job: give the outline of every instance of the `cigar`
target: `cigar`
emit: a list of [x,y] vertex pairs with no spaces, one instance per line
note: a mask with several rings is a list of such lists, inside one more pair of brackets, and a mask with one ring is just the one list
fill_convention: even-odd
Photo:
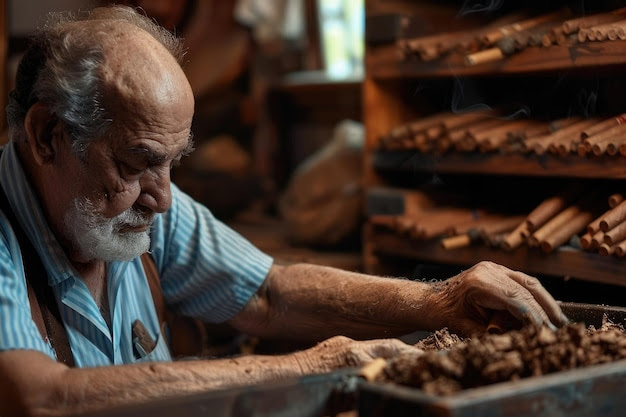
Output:
[[582,157],[586,156],[589,152],[590,154],[590,149],[583,143],[579,143],[577,147],[577,154]]
[[605,153],[609,155],[615,155],[618,151],[618,147],[614,142],[614,138],[608,138],[608,139],[596,143],[592,145],[592,153],[597,156],[599,156]]
[[405,57],[416,55],[423,61],[431,61],[439,58],[443,55],[451,51],[461,44],[467,42],[467,38],[472,37],[472,32],[462,31],[450,32],[406,40],[398,46]]
[[[626,136],[624,135],[619,135],[615,137],[614,138],[614,142],[613,144],[617,149],[618,150],[614,153],[617,154],[619,153],[622,154],[622,150],[625,145],[626,147]],[[607,149],[607,153],[611,154],[609,149]]]
[[494,135],[479,141],[477,141],[477,145],[480,152],[489,152],[501,150],[503,151],[506,150],[504,145],[509,143],[508,137],[505,132],[498,135]]
[[382,136],[379,140],[379,144],[384,148],[391,149],[400,149],[406,147],[406,142],[411,140],[411,133],[409,130],[407,125],[402,125],[392,128],[387,134]]
[[626,219],[626,201],[622,201],[622,202],[608,212],[603,218],[600,222],[600,229],[605,233]]
[[467,127],[464,135],[461,139],[454,142],[455,148],[460,151],[471,151],[475,149],[478,144],[477,137],[483,133],[503,126],[507,124],[507,120],[497,119],[487,119]]
[[482,43],[487,46],[494,45],[499,40],[506,36],[512,35],[519,32],[538,26],[547,22],[554,22],[571,16],[571,12],[569,9],[565,8],[553,12],[537,16],[506,25],[500,27],[485,34],[482,38]]
[[557,45],[564,46],[573,45],[579,43],[578,38],[578,34],[571,34],[567,35],[562,33],[558,33],[555,37],[555,42]]
[[619,257],[622,257],[626,255],[626,240],[625,240],[615,245],[614,253]]
[[623,195],[619,193],[615,193],[615,194],[610,195],[608,199],[608,203],[610,208],[614,208],[620,203],[625,200],[624,199]]
[[499,214],[490,213],[486,212],[479,212],[480,214],[466,222],[461,223],[457,223],[451,227],[451,235],[457,235],[466,233],[472,230],[476,230],[480,231],[484,229],[488,225],[494,222],[500,221],[504,217]]
[[604,152],[608,155],[610,156],[614,156],[618,154],[619,152],[619,148],[622,144],[626,143],[626,138],[620,136],[615,138],[614,137],[614,141],[607,143],[606,148]]
[[604,243],[605,243],[611,246],[625,239],[626,239],[626,221],[624,221],[609,230],[605,232],[604,237]]
[[466,56],[464,61],[466,66],[472,66],[490,62],[497,61],[502,59],[506,56],[502,49],[498,47],[494,47],[473,53]]
[[611,246],[605,243],[603,243],[599,246],[598,250],[599,254],[604,256],[608,256],[614,253],[615,249],[615,247],[613,246]]
[[526,222],[521,222],[511,233],[506,236],[502,242],[502,246],[505,250],[510,251],[515,249],[519,247],[523,242],[528,232],[527,226]]
[[444,249],[452,249],[469,246],[477,240],[481,238],[484,242],[493,246],[495,236],[512,230],[524,220],[524,216],[508,216],[504,217],[497,215],[486,214],[481,218],[467,224],[456,227],[454,231],[456,235],[442,240],[441,244]]
[[579,238],[579,242],[582,249],[590,249],[592,246],[592,233],[588,232],[584,234]]
[[621,8],[610,12],[595,14],[564,21],[561,28],[564,34],[569,34],[587,28],[610,22],[618,21],[622,19],[622,15],[626,13],[626,8]]
[[610,213],[610,209],[604,213],[600,216],[598,217],[587,226],[587,231],[590,235],[594,235],[596,233],[601,230],[600,227],[600,223],[604,217],[605,216]]
[[541,45],[545,47],[548,47],[556,43],[556,39],[558,35],[563,34],[561,33],[556,33],[552,31],[551,31],[542,35],[541,41]]
[[[561,26],[559,23],[556,27],[554,22],[549,22],[532,29],[526,31],[529,35],[527,41],[527,46],[542,46],[546,47],[550,46],[555,41],[557,36],[562,34],[561,30]],[[544,39],[549,42],[546,44],[544,43]]]
[[[580,132],[584,129],[598,122],[596,118],[592,118],[590,119],[586,119],[562,129],[552,134],[548,142],[549,143],[548,150],[552,153],[569,153],[572,149],[572,145],[577,146],[580,142]],[[559,151],[561,145],[563,150]]]
[[[440,130],[442,133],[445,128],[443,122],[446,118],[453,117],[455,114],[448,112],[443,112],[430,115],[408,123],[407,126],[408,130],[414,135],[420,133],[424,133],[430,140],[430,136],[435,136],[435,131]],[[430,129],[433,133],[427,133]]]
[[564,195],[559,195],[548,198],[541,203],[530,213],[527,215],[526,222],[529,231],[534,231],[536,230],[564,209],[570,200],[572,198]]
[[517,216],[508,216],[501,219],[496,219],[483,225],[479,230],[482,238],[486,240],[491,236],[513,231],[518,225],[524,221],[524,216],[519,215]]
[[466,112],[456,113],[451,117],[444,119],[443,123],[447,131],[457,128],[461,126],[470,125],[482,121],[486,119],[494,119],[500,115],[500,111],[495,110],[491,109],[483,109]]
[[601,229],[599,231],[594,234],[593,234],[590,247],[592,248],[596,248],[600,246],[604,241],[604,233]]
[[570,124],[547,135],[530,140],[527,141],[526,146],[530,148],[534,152],[538,154],[544,154],[549,149],[550,145],[554,143],[558,144],[559,140],[564,140],[571,141],[572,136],[580,135],[580,131],[592,124],[587,121],[589,120],[582,119]]
[[540,243],[543,252],[548,253],[552,252],[553,250],[567,242],[572,236],[577,234],[582,230],[584,230],[586,225],[591,221],[593,214],[589,211],[580,211],[571,218],[567,220],[550,234],[543,239]]
[[446,233],[450,233],[455,225],[461,223],[465,223],[482,214],[475,210],[456,208],[441,208],[425,214],[418,218],[410,232],[411,236],[416,239],[430,239]]
[[626,21],[622,19],[614,22],[597,25],[591,27],[587,30],[594,34],[595,40],[599,41],[608,40],[615,40],[619,39],[624,36],[624,30],[626,27]]
[[488,151],[496,149],[502,144],[508,142],[515,133],[520,131],[529,125],[529,120],[523,119],[519,120],[512,120],[477,133],[474,135],[481,151]]
[[[584,138],[583,143],[587,150],[591,150],[594,154],[599,155],[604,152],[607,144],[616,139],[616,137],[623,135],[626,131],[626,124],[620,123],[613,126],[588,136]],[[581,139],[583,136],[584,132],[581,132]]]
[[590,29],[585,28],[581,28],[577,33],[577,38],[579,42],[580,43],[584,43],[588,41],[594,41],[595,39],[595,33]]
[[566,127],[583,120],[582,118],[576,117],[569,117],[569,118],[557,120],[547,123],[543,126],[538,127],[525,132],[521,146],[523,152],[528,152],[533,151],[533,148],[536,143],[542,143],[548,139],[550,134],[554,133]]
[[555,233],[559,228],[564,227],[566,223],[570,221],[580,213],[580,208],[575,204],[564,209],[538,229],[529,237],[529,244],[532,246],[538,246],[551,235]]
[[497,119],[493,119],[487,120],[478,124],[467,127],[467,133],[461,142],[457,142],[455,147],[460,150],[474,150],[479,143],[480,138],[490,136],[492,133],[499,134],[506,140],[506,134],[502,134],[502,132],[506,132],[506,126],[511,122],[507,120]]
[[520,119],[516,121],[519,123],[518,127],[512,128],[507,134],[509,141],[521,141],[533,135],[550,133],[550,127],[549,123],[537,120],[529,119]]
[[471,229],[466,233],[442,239],[441,244],[442,248],[447,250],[456,249],[469,246],[474,242],[480,237],[480,232],[476,229]]
[[623,124],[626,120],[626,112],[621,114],[602,121],[585,129],[581,133],[581,138],[582,140],[606,130],[615,126]]

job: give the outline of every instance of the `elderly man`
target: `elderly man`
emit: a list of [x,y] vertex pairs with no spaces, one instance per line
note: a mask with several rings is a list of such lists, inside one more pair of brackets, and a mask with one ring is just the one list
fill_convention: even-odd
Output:
[[[22,60],[7,111],[11,142],[1,150],[0,173],[3,206],[0,228],[0,415],[68,413],[239,384],[249,384],[280,377],[325,372],[344,366],[358,366],[378,356],[389,356],[412,347],[392,338],[419,329],[449,328],[464,335],[483,330],[494,312],[506,311],[523,322],[553,326],[567,321],[557,304],[536,279],[491,263],[482,263],[444,282],[436,284],[363,275],[326,267],[302,264],[283,266],[276,264],[170,183],[170,170],[192,147],[190,127],[194,108],[192,92],[179,63],[181,48],[179,40],[132,9],[118,6],[96,9],[79,17],[53,16],[34,38],[34,42]],[[287,336],[318,344],[310,349],[280,356],[245,356],[234,359],[172,361],[158,317],[147,276],[150,262],[160,278],[164,302],[171,311],[215,323],[226,322],[243,332],[267,338]]]

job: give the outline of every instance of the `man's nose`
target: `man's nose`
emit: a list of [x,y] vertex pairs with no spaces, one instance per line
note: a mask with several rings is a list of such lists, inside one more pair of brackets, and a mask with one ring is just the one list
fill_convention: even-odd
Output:
[[165,169],[159,169],[146,174],[140,179],[141,192],[139,197],[137,203],[153,212],[162,213],[169,209],[171,205],[170,171],[169,168]]

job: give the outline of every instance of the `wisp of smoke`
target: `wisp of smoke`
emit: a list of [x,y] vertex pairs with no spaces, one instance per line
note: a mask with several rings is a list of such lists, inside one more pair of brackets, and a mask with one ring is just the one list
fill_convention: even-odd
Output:
[[504,1],[502,0],[493,0],[486,3],[478,1],[470,0],[465,0],[458,15],[462,16],[474,13],[487,12],[491,12],[499,9],[502,5]]

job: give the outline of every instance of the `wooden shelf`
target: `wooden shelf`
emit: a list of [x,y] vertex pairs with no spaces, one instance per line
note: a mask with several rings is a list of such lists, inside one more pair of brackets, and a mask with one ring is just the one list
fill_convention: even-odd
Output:
[[545,254],[527,247],[523,247],[511,252],[502,251],[479,245],[451,250],[444,250],[437,241],[417,241],[368,224],[365,231],[367,238],[369,253],[376,256],[401,257],[434,263],[439,263],[459,265],[473,265],[480,261],[486,260],[501,264],[515,270],[519,270],[532,274],[574,278],[590,282],[622,286],[626,286],[626,262],[620,262],[614,257],[585,252],[567,247],[563,247],[552,254]]
[[418,151],[380,151],[372,153],[372,165],[377,171],[420,172],[427,172],[467,174],[511,175],[518,176],[586,178],[593,179],[626,179],[626,157],[620,156],[584,157],[576,155],[569,155],[565,157],[551,155],[521,154],[465,153],[452,153],[440,155],[419,153]]
[[[372,41],[366,44],[363,89],[363,120],[367,131],[364,155],[364,181],[368,198],[368,214],[403,214],[407,200],[393,195],[395,190],[405,188],[419,192],[439,191],[437,180],[442,175],[441,184],[451,185],[449,199],[458,199],[460,206],[472,201],[481,202],[486,196],[489,203],[504,211],[511,209],[517,214],[527,214],[547,195],[551,195],[572,184],[595,190],[595,185],[619,192],[623,189],[622,180],[626,178],[626,156],[565,155],[497,152],[469,152],[423,153],[417,149],[399,150],[380,150],[381,139],[400,126],[440,112],[466,109],[479,104],[493,108],[525,106],[536,120],[555,120],[572,115],[596,116],[622,114],[626,109],[626,79],[623,75],[626,64],[626,41],[620,40],[526,48],[503,59],[472,66],[465,65],[466,53],[456,51],[428,63],[416,57],[403,58],[396,41],[447,33],[466,33],[496,22],[499,16],[475,15],[477,21],[467,22],[459,17],[460,3],[448,4],[433,1],[387,0],[366,0],[366,16],[379,25],[372,28]],[[393,274],[394,269],[412,268],[413,262],[469,266],[485,259],[534,275],[577,278],[585,283],[626,286],[626,261],[615,256],[605,256],[564,246],[549,255],[527,246],[511,252],[480,245],[447,251],[435,240],[425,242],[398,235],[394,231],[366,224],[363,240],[364,268],[368,273]],[[597,4],[574,12],[583,15],[613,10],[613,4]],[[511,198],[500,198],[510,191],[512,197],[521,197],[513,203]],[[515,11],[528,6],[508,5]],[[433,4],[443,6],[435,11],[430,9]],[[480,176],[464,181],[463,176]],[[388,14],[399,16],[394,21]],[[511,189],[499,190],[512,184]]]
[[472,66],[465,65],[463,54],[452,54],[439,60],[424,62],[417,59],[402,60],[399,56],[399,52],[396,45],[387,45],[369,48],[366,57],[366,70],[368,77],[379,80],[390,79],[423,78],[438,78],[456,76],[480,76],[507,75],[556,72],[557,71],[588,71],[619,70],[626,62],[626,41],[590,42],[567,46],[531,47],[498,61]]

